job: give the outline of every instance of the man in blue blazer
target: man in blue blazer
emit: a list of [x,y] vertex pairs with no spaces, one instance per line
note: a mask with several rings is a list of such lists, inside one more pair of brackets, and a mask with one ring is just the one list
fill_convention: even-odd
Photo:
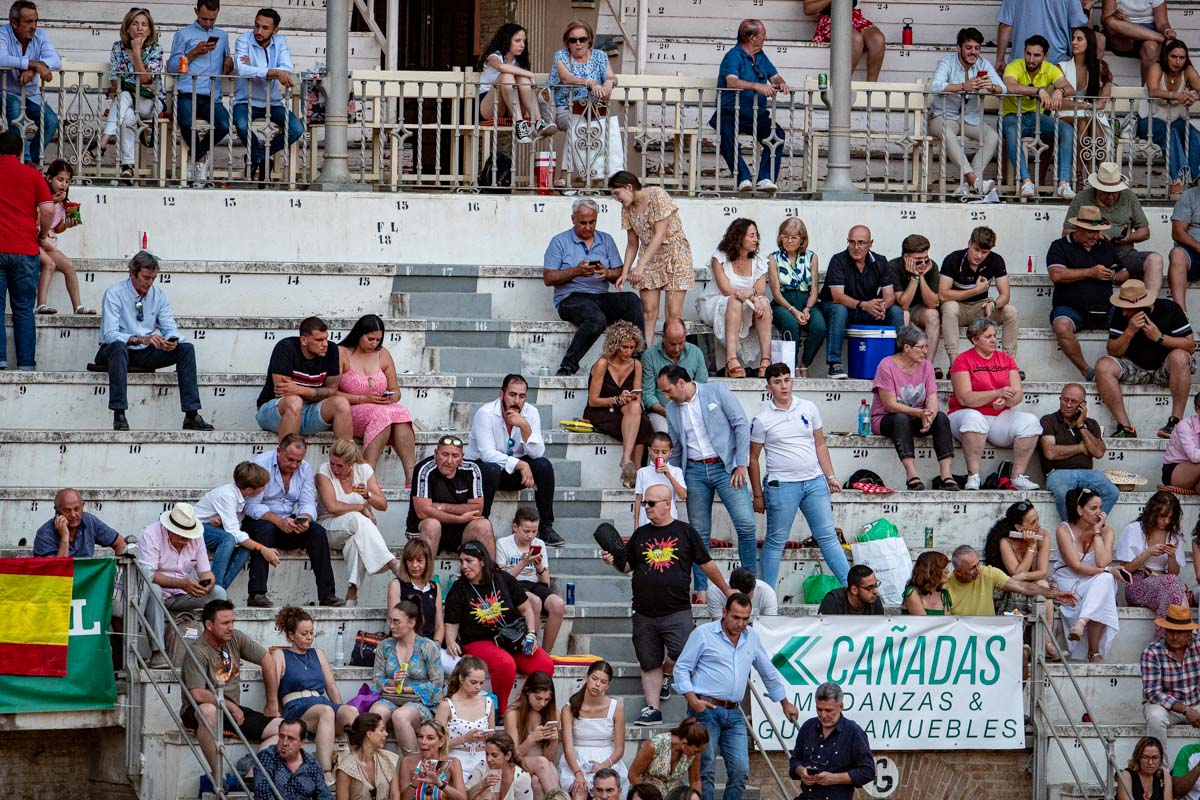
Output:
[[[718,494],[737,531],[739,561],[752,569],[757,563],[757,548],[753,508],[748,476],[750,436],[750,422],[725,383],[695,383],[686,369],[670,364],[659,372],[657,381],[660,393],[669,401],[666,408],[669,431],[673,441],[670,463],[683,469],[688,492],[686,501],[689,521],[708,547],[711,539],[713,496]],[[708,581],[702,572],[693,567],[694,603],[706,603]]]

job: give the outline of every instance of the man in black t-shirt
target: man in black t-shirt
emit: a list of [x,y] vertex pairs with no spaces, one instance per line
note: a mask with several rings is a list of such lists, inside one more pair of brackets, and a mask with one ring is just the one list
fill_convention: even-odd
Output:
[[352,438],[352,418],[348,400],[337,393],[340,369],[337,347],[330,348],[327,324],[317,316],[305,318],[301,323],[298,337],[288,337],[278,342],[273,349],[264,387],[257,401],[256,421],[263,430],[278,432],[280,439],[290,433],[299,433],[306,436],[333,428],[335,439]]
[[[1009,280],[1003,258],[995,252],[996,234],[990,227],[979,226],[972,231],[967,248],[952,252],[944,259],[939,277],[939,293],[946,354],[951,366],[959,352],[959,329],[982,317],[992,318],[1000,329],[1004,351],[1015,359],[1017,354],[1019,315],[1011,300]],[[989,297],[989,289],[994,283],[997,293],[995,298]],[[928,356],[931,360],[936,356],[932,340]]]
[[1170,387],[1172,398],[1171,414],[1165,426],[1157,431],[1157,437],[1167,439],[1184,413],[1195,365],[1194,356],[1195,344],[1191,326],[1184,311],[1171,300],[1153,298],[1141,281],[1130,278],[1112,293],[1107,354],[1096,363],[1095,376],[1101,399],[1118,424],[1112,438],[1137,438],[1136,429],[1130,423],[1120,388],[1121,384],[1153,384]]
[[882,255],[872,252],[873,240],[870,230],[866,226],[856,225],[848,233],[846,250],[836,254],[830,260],[819,296],[822,313],[827,322],[826,356],[829,378],[845,380],[848,376],[841,364],[842,346],[848,324],[889,326],[898,329],[903,326],[903,312],[896,303],[892,272],[886,259]]
[[[642,673],[642,685],[646,703],[634,724],[640,726],[656,725],[663,722],[659,704],[670,696],[671,669],[694,627],[690,593],[692,565],[696,565],[726,597],[732,591],[711,558],[700,536],[692,526],[674,519],[671,512],[671,489],[663,484],[648,487],[642,501],[649,523],[640,527],[633,533],[625,547],[627,561],[622,572],[632,574],[632,637],[635,651]],[[614,557],[606,552],[602,559],[610,565],[614,563]]]
[[494,558],[495,550],[494,534],[489,519],[483,516],[484,495],[482,473],[477,463],[463,458],[463,442],[458,436],[446,435],[439,439],[433,455],[416,464],[406,528],[410,539],[419,537],[427,542],[436,556],[439,551],[456,552],[463,543],[475,540],[484,545]]
[[904,315],[905,324],[912,324],[924,330],[928,338],[929,352],[936,353],[940,335],[940,322],[938,289],[939,285],[939,270],[936,260],[930,256],[930,241],[922,234],[909,234],[902,242],[902,255],[887,262],[893,277],[893,289],[897,303]]
[[1097,206],[1083,206],[1078,216],[1067,220],[1076,230],[1050,244],[1046,261],[1049,275],[1054,285],[1050,321],[1061,351],[1088,381],[1094,380],[1095,371],[1084,358],[1076,336],[1078,330],[1099,330],[1107,327],[1108,299],[1118,259],[1114,245],[1101,234],[1111,227]]
[[884,607],[879,595],[879,580],[871,568],[864,564],[855,564],[847,573],[847,586],[834,589],[827,593],[820,604],[818,612],[822,615],[884,615]]

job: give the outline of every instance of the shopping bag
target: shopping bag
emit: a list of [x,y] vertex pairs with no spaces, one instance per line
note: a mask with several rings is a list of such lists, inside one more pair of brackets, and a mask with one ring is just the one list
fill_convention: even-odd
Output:
[[563,170],[591,180],[605,180],[613,174],[625,168],[624,144],[620,126],[615,116],[590,117],[580,114],[572,114],[568,127],[563,162]]
[[819,605],[827,593],[842,586],[835,576],[827,574],[814,574],[805,578],[801,587],[805,605]]
[[906,542],[899,536],[865,541],[856,541],[850,545],[854,564],[867,564],[874,572],[879,584],[879,596],[886,605],[900,605],[903,598],[903,590],[911,575],[912,569],[912,562]]
[[785,364],[790,368],[796,364],[796,342],[789,338],[780,340],[772,339],[770,357],[771,363],[781,363]]

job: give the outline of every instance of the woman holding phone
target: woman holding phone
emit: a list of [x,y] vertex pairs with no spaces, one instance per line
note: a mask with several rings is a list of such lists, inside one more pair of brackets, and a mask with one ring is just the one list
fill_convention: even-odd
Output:
[[582,417],[593,424],[595,430],[622,441],[620,465],[622,483],[627,488],[634,488],[637,470],[643,459],[645,447],[654,432],[642,402],[642,364],[634,355],[644,346],[641,333],[634,324],[623,320],[612,324],[607,330],[601,355],[590,371],[587,406]]
[[[1126,590],[1126,601],[1132,606],[1147,608],[1156,612],[1156,617],[1164,617],[1169,605],[1188,605],[1186,584],[1179,577],[1181,567],[1186,561],[1186,552],[1182,528],[1182,510],[1179,500],[1170,492],[1158,491],[1149,499],[1137,520],[1126,526],[1122,532],[1114,553],[1114,560],[1122,564],[1130,574],[1132,579]],[[1160,639],[1164,629],[1155,625],[1155,636]]]
[[549,675],[543,672],[534,672],[525,681],[517,699],[504,714],[504,729],[514,741],[527,769],[534,778],[533,787],[534,796],[540,800],[547,793],[559,788],[559,783],[556,765],[559,753],[559,729],[553,681]]
[[436,720],[428,720],[421,723],[417,732],[417,753],[403,756],[397,770],[397,779],[401,800],[466,800],[467,795],[460,761],[449,754],[449,738],[444,724]]

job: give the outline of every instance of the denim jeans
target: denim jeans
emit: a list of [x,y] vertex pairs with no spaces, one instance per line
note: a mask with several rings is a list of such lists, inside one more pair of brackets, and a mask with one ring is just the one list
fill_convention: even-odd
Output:
[[895,327],[898,331],[903,325],[903,310],[897,305],[893,305],[888,308],[882,321],[865,312],[851,309],[841,304],[825,301],[818,304],[826,321],[827,330],[826,345],[826,360],[828,364],[842,363],[842,349],[847,328],[850,324],[871,325],[885,325]]
[[1055,118],[1049,115],[1030,112],[1020,114],[1020,132],[1018,136],[1018,114],[1014,113],[1007,114],[1002,117],[1002,125],[1005,151],[1009,162],[1017,165],[1021,179],[1025,180],[1030,178],[1025,151],[1020,142],[1021,138],[1033,136],[1040,126],[1040,136],[1044,142],[1052,145],[1056,123],[1058,128],[1057,161],[1057,177],[1059,181],[1070,181],[1074,148],[1074,129],[1070,122]]
[[718,746],[725,763],[726,779],[723,800],[742,800],[749,771],[749,744],[745,717],[740,709],[709,708],[698,715],[689,708],[688,714],[698,719],[708,731],[708,743],[701,755],[702,800],[714,800],[716,771],[716,756]]
[[1102,510],[1109,515],[1119,497],[1120,492],[1102,471],[1094,470],[1069,469],[1055,469],[1046,477],[1045,487],[1054,497],[1057,512],[1061,521],[1067,521],[1067,512],[1066,495],[1073,489],[1086,487],[1093,489],[1100,495],[1102,502]]
[[[751,491],[747,484],[736,490],[729,485],[731,473],[720,460],[711,464],[688,461],[684,467],[685,483],[688,490],[686,502],[689,522],[696,530],[707,547],[711,540],[712,516],[712,506],[714,495],[719,496],[729,515],[737,532],[739,561],[748,568],[753,569],[757,561],[757,544]],[[708,580],[699,567],[693,565],[693,586],[696,591],[707,591]]]
[[[6,294],[12,311],[16,363],[19,369],[32,370],[36,365],[36,330],[34,312],[40,267],[40,255],[0,254],[0,315],[3,314]],[[7,366],[7,335],[4,324],[0,324],[0,366]]]
[[[739,183],[751,179],[751,173],[740,151],[738,134],[752,134],[762,145],[757,180],[777,180],[780,171],[785,135],[783,129],[774,123],[765,108],[756,110],[745,108],[737,111],[730,109],[719,109],[709,121],[709,126],[720,130],[720,153],[728,168],[736,174]],[[773,149],[763,141],[773,135],[777,142]]]
[[758,577],[772,587],[776,588],[781,559],[797,510],[803,514],[811,532],[817,541],[825,563],[841,584],[845,586],[849,565],[844,551],[838,540],[832,512],[831,499],[826,479],[823,475],[799,482],[771,482],[769,476],[763,487],[767,518],[767,531],[762,551],[762,570]]
[[[39,135],[26,142],[25,149],[26,161],[40,163],[42,151],[47,147],[55,137],[59,124],[59,118],[49,104],[41,104],[25,99],[25,115],[39,128]],[[5,120],[11,122],[17,120],[21,115],[21,98],[12,94],[5,94]]]
[[[251,148],[251,163],[257,165],[264,161],[263,146],[258,137],[250,135],[250,120],[263,118],[266,114],[266,108],[252,108],[246,103],[239,103],[233,107],[233,123],[240,141]],[[287,143],[292,144],[303,135],[303,126],[299,118],[291,114],[282,106],[272,105],[270,109],[270,121],[278,128],[287,130]],[[273,156],[284,148],[283,133],[277,133],[271,138],[269,155]]]
[[238,546],[232,535],[221,528],[207,523],[203,523],[205,544],[207,548],[214,551],[211,561],[211,567],[218,585],[227,590],[245,566],[250,556],[250,550]]
[[179,125],[182,140],[188,148],[192,149],[192,123],[197,119],[212,123],[212,134],[197,134],[192,156],[194,161],[199,162],[204,160],[211,147],[220,144],[228,134],[230,129],[229,113],[218,98],[214,99],[209,95],[197,94],[194,98],[191,94],[180,93],[177,100],[176,111],[176,120]]
[[199,410],[201,406],[198,390],[194,347],[191,342],[179,342],[173,351],[160,350],[150,346],[132,349],[120,341],[101,346],[96,358],[96,364],[107,366],[109,378],[109,396],[108,409],[115,411],[128,410],[127,393],[128,366],[157,370],[175,364],[181,409],[185,413]]
[[[1152,129],[1148,119],[1139,117],[1137,125],[1137,135],[1141,138],[1146,137],[1149,130],[1153,141],[1162,151],[1168,162],[1168,174],[1172,180],[1183,180],[1193,182],[1200,179],[1200,131],[1190,124],[1187,118],[1176,119],[1169,124],[1170,138],[1169,149],[1167,141],[1168,123],[1159,119],[1154,119]],[[1189,170],[1188,175],[1184,177],[1183,170],[1185,163]]]

